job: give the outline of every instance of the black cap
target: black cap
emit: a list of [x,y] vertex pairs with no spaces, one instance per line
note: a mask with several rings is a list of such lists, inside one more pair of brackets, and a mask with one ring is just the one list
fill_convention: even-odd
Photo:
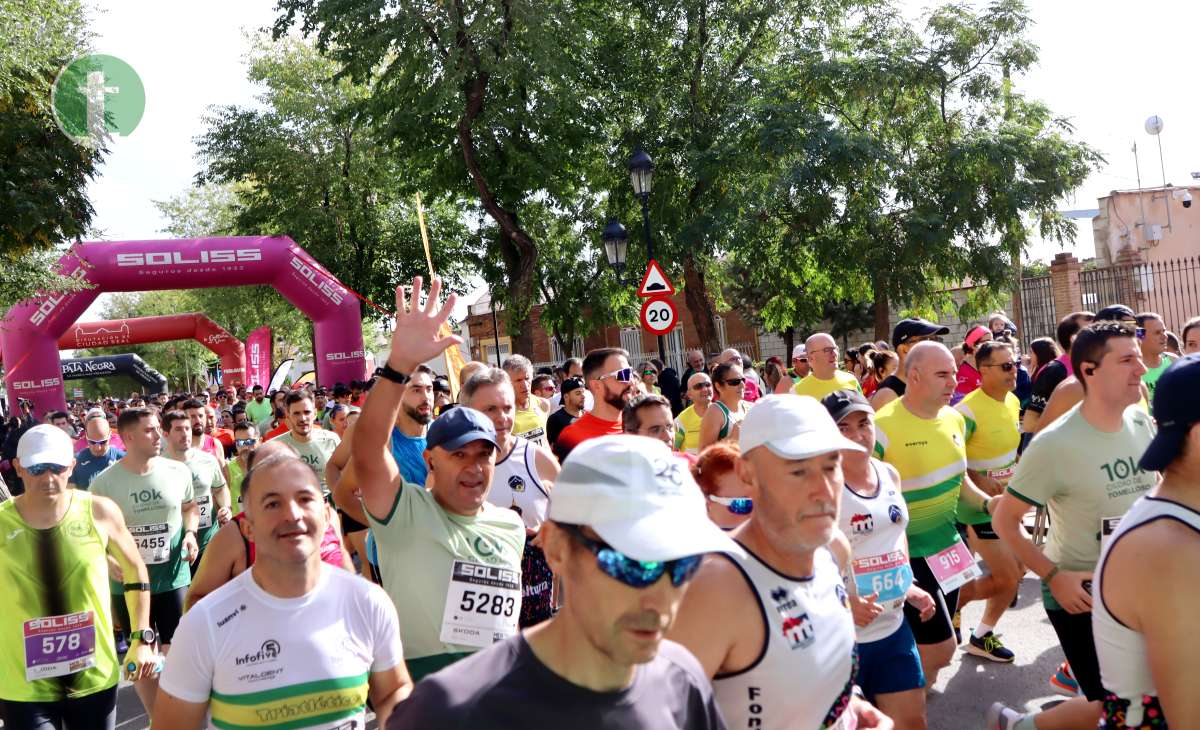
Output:
[[950,331],[949,327],[936,324],[920,318],[906,318],[897,323],[892,333],[892,347],[897,347],[910,338],[934,335],[947,335]]
[[1120,304],[1114,304],[1106,307],[1097,312],[1095,318],[1096,321],[1120,321],[1130,319],[1136,319],[1136,315],[1132,309],[1127,306]]
[[497,447],[495,428],[493,422],[480,411],[467,407],[462,407],[449,410],[438,417],[429,427],[426,438],[427,448],[441,447],[452,450],[460,448],[468,443],[479,440],[486,441]]
[[1153,415],[1157,422],[1157,433],[1139,460],[1139,465],[1143,470],[1162,471],[1179,456],[1192,425],[1200,420],[1200,354],[1192,354],[1179,359],[1170,365],[1158,379],[1153,399]]
[[584,384],[582,379],[578,377],[569,377],[564,380],[561,386],[561,394],[564,395],[575,390],[584,388]]
[[874,413],[874,410],[865,397],[856,390],[845,389],[832,392],[820,401],[828,411],[836,424],[853,412],[859,412]]

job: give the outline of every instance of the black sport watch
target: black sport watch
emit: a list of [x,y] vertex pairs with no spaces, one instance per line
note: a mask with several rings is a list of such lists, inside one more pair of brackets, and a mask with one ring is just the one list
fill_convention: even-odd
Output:
[[376,375],[399,385],[404,385],[410,380],[408,376],[394,369],[386,363],[375,371]]
[[151,645],[155,642],[157,637],[156,633],[153,629],[148,628],[140,630],[134,631],[130,633],[129,638],[130,642],[137,640],[146,645]]

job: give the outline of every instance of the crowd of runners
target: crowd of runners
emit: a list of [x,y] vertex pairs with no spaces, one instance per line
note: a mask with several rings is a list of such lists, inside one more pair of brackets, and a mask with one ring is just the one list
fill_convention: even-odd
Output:
[[[70,411],[35,414],[24,402],[3,426],[0,507],[0,716],[6,729],[115,728],[117,683],[130,680],[156,728],[364,728],[370,711],[385,728],[837,728],[926,728],[926,693],[959,650],[999,664],[1014,662],[1001,628],[1027,571],[1041,579],[1041,599],[1065,660],[1049,682],[1069,699],[1036,716],[981,699],[978,715],[953,719],[958,728],[1200,728],[1200,693],[1189,690],[1200,634],[1190,629],[1200,575],[1200,372],[1200,318],[1171,334],[1159,315],[1118,305],[1069,315],[1022,353],[1013,321],[997,312],[951,343],[948,328],[922,319],[900,320],[889,339],[843,352],[831,334],[813,333],[791,355],[755,363],[738,351],[689,352],[684,372],[607,347],[543,372],[519,354],[498,368],[472,361],[458,375],[458,391],[426,365],[460,340],[441,329],[456,301],[418,279],[397,292],[396,324],[384,364],[368,382],[264,391],[260,386],[76,403]],[[985,604],[976,626],[960,626],[961,607],[974,600]]]

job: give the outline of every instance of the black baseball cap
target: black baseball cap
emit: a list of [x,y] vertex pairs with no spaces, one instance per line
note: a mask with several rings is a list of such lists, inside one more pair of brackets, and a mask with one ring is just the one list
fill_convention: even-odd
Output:
[[1130,319],[1136,319],[1136,315],[1132,309],[1125,305],[1119,304],[1114,304],[1106,307],[1097,312],[1095,316],[1095,321],[1120,321]]
[[1192,425],[1200,420],[1200,354],[1192,354],[1179,359],[1170,365],[1158,379],[1154,393],[1152,413],[1157,422],[1157,433],[1139,460],[1139,466],[1144,470],[1163,471],[1180,453]]
[[934,335],[948,335],[950,331],[949,327],[936,324],[920,318],[906,318],[897,323],[892,333],[892,346],[897,347],[912,337],[920,337]]
[[874,413],[874,410],[865,397],[856,390],[845,389],[832,392],[820,401],[828,411],[836,424],[844,418],[854,412]]
[[450,450],[458,449],[473,441],[484,440],[498,448],[495,429],[492,420],[479,411],[466,406],[449,410],[438,417],[429,427],[426,438],[427,448],[441,447]]
[[561,393],[564,395],[578,389],[582,389],[584,385],[582,378],[576,377],[569,377],[564,380],[561,386]]

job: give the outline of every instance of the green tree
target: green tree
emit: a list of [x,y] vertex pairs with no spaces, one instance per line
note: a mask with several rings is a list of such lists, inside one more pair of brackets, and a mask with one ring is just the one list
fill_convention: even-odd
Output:
[[59,276],[53,264],[63,252],[67,243],[83,236],[95,214],[85,192],[87,184],[96,175],[103,151],[77,145],[58,129],[50,109],[52,83],[61,67],[73,57],[86,51],[90,42],[82,0],[0,0],[0,309],[42,292],[82,289],[80,282]]
[[[388,307],[397,284],[427,270],[413,198],[420,184],[409,161],[377,137],[362,106],[371,93],[367,85],[336,77],[337,65],[303,41],[289,38],[274,43],[258,38],[251,53],[249,77],[263,88],[258,107],[216,107],[207,117],[208,130],[197,139],[202,167],[196,183],[230,185],[229,219],[220,219],[232,234],[289,235],[351,289]],[[434,267],[452,286],[461,285],[469,266],[474,239],[462,224],[456,206],[444,197],[427,202]],[[243,303],[272,300],[257,290],[241,296]],[[363,316],[374,319],[381,315],[364,305]],[[179,212],[185,220],[189,211],[185,205]],[[223,291],[208,296],[225,298]]]

